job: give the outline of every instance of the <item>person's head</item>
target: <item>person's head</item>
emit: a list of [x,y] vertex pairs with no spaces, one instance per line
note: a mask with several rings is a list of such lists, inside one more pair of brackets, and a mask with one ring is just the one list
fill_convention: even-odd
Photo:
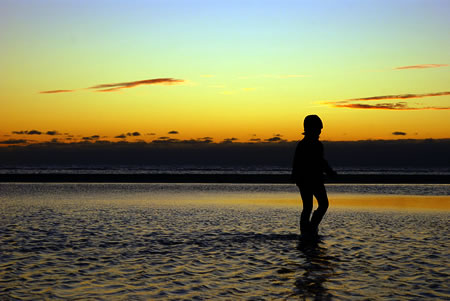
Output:
[[323,124],[320,118],[316,115],[309,115],[305,117],[303,125],[304,125],[304,133],[302,133],[306,136],[319,136],[323,127]]

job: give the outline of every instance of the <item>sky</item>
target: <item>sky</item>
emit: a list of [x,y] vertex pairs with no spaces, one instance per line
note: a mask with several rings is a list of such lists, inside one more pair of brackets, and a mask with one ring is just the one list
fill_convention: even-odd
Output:
[[193,140],[232,141],[236,142],[294,140],[301,139],[303,118],[309,114],[318,114],[324,124],[321,140],[340,141],[379,139],[403,139],[450,138],[450,0],[436,0],[278,1],[150,0],[146,1],[54,0],[27,1],[21,0],[0,0],[0,100],[2,116],[0,124],[0,146],[48,141],[69,142],[106,140],[113,141]]

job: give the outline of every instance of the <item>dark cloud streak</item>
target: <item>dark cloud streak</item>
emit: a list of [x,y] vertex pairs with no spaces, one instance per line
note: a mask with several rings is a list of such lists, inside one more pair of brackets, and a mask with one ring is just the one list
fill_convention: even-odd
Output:
[[48,131],[46,132],[45,133],[37,130],[32,129],[34,130],[27,131],[29,130],[21,131],[15,131],[11,132],[14,134],[23,135],[39,135],[43,134],[52,136],[56,135],[60,135],[62,134],[55,130]]
[[273,143],[274,142],[278,142],[276,143],[282,142],[286,142],[286,140],[281,138],[282,136],[280,134],[276,134],[275,136],[274,134],[274,137],[266,139],[264,141]]
[[[136,81],[117,83],[105,84],[101,84],[86,88],[87,89],[94,90],[97,92],[114,92],[119,90],[128,88],[132,88],[143,85],[174,85],[181,84],[186,81],[181,79],[167,78],[156,78],[154,79],[149,79]],[[60,90],[55,90],[41,91],[38,93],[43,94],[50,94],[63,93],[74,92],[78,90],[58,89]]]
[[261,142],[261,139],[259,138],[253,138],[249,140],[252,142]]
[[394,68],[394,70],[398,70],[413,69],[423,69],[432,68],[445,67],[450,66],[447,64],[420,64],[422,65],[418,65],[402,66]]
[[359,102],[382,100],[404,100],[429,97],[446,96],[450,95],[450,91],[446,91],[444,92],[431,93],[417,94],[407,94],[389,95],[360,98],[349,99],[338,101],[323,102],[323,104],[338,108],[363,109],[395,110],[449,110],[450,107],[424,106],[425,107],[411,107],[405,102],[384,103],[372,104],[364,104]]
[[232,143],[239,140],[238,138],[233,137],[231,138],[226,138],[221,142],[224,143]]
[[26,131],[26,134],[29,135],[40,135],[43,133],[37,130],[32,130],[30,131]]
[[141,136],[141,134],[140,133],[135,131],[136,132],[129,132],[125,135],[130,136]]
[[48,131],[47,130],[46,135],[51,135],[52,136],[57,135],[61,135],[58,131],[54,130],[52,131]]
[[403,136],[407,135],[407,133],[399,131],[396,131],[392,133],[392,135]]
[[182,83],[186,81],[180,79],[168,78],[158,78],[154,79],[150,79],[137,81],[117,83],[107,84],[102,84],[93,86],[86,89],[92,89],[98,92],[112,92],[117,91],[121,89],[130,88],[136,87],[142,85],[174,85]]
[[41,91],[38,93],[43,94],[49,94],[64,93],[73,92],[76,90],[51,90],[47,91]]
[[346,103],[330,104],[334,107],[339,108],[362,109],[367,109],[390,110],[398,110],[402,111],[413,110],[450,110],[450,107],[410,107],[404,102],[399,102],[397,103],[381,103],[372,105],[368,104],[354,103]]
[[100,139],[100,136],[98,135],[91,135],[93,136],[83,137],[82,138],[83,140],[88,141],[96,140]]
[[23,139],[8,139],[10,140],[6,140],[0,141],[0,144],[10,145],[17,144],[24,144],[28,142],[27,140]]
[[420,94],[405,94],[393,95],[377,96],[362,98],[358,98],[345,100],[342,102],[355,101],[364,101],[379,100],[400,99],[422,98],[429,97],[450,95],[450,91],[445,91],[447,92],[430,93]]

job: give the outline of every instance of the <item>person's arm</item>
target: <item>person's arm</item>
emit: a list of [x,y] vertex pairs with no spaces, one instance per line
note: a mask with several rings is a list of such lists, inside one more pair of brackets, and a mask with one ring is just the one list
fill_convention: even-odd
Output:
[[333,177],[337,176],[337,173],[329,166],[328,162],[324,159],[323,160],[323,169],[328,176]]
[[299,170],[299,166],[300,154],[299,142],[296,147],[295,153],[292,166],[291,179],[291,183],[296,183],[298,178]]

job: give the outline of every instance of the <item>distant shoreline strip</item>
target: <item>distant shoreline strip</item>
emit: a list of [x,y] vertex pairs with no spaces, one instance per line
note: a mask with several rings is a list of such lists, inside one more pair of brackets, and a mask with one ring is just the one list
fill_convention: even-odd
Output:
[[[291,183],[289,175],[249,174],[244,175],[238,174],[0,174],[0,183],[11,183],[15,182],[20,183],[220,183],[265,184],[287,184]],[[326,183],[345,184],[450,184],[450,175],[381,175],[363,174],[353,175],[345,174],[335,178],[326,180]]]

